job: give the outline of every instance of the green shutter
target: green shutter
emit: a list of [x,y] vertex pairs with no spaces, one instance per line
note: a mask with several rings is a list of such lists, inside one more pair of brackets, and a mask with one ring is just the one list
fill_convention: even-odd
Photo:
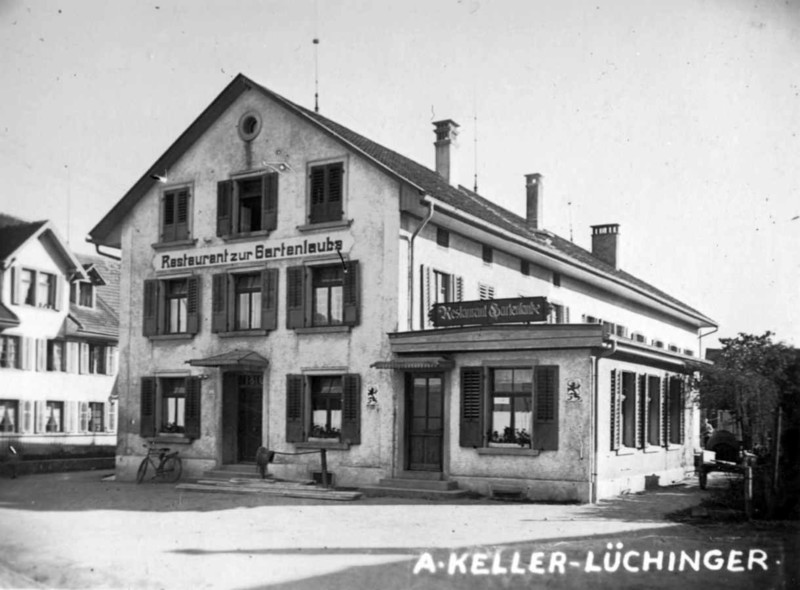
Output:
[[279,272],[277,268],[263,269],[261,275],[261,286],[262,290],[261,297],[262,308],[261,313],[261,328],[267,330],[274,330],[277,328],[278,306],[277,298],[278,296],[278,282]]
[[360,281],[359,277],[360,273],[358,261],[349,261],[347,264],[347,270],[344,276],[343,299],[343,324],[350,326],[354,326],[359,324],[360,300]]
[[277,226],[278,198],[278,183],[279,173],[271,173],[265,175],[262,180],[262,193],[263,197],[262,210],[262,230],[275,230]]
[[226,236],[231,233],[233,181],[229,180],[217,182],[217,236]]
[[305,438],[304,385],[305,380],[303,375],[291,374],[287,374],[286,379],[286,442],[303,442]]
[[287,328],[292,329],[304,327],[305,323],[305,307],[304,302],[305,292],[305,268],[302,266],[287,267],[287,288],[286,286],[287,297],[286,308]]
[[227,332],[227,320],[228,276],[225,272],[212,275],[212,333]]
[[195,334],[199,332],[200,322],[201,294],[201,279],[198,275],[187,278],[187,326],[186,331],[191,334]]
[[158,334],[159,300],[160,282],[155,279],[145,279],[144,284],[143,319],[143,336],[150,336]]
[[199,377],[194,376],[185,378],[186,393],[185,414],[184,418],[185,430],[185,436],[194,439],[201,437],[201,381]]
[[140,435],[145,438],[151,438],[155,436],[156,428],[155,422],[156,416],[156,377],[141,377],[141,384],[140,413]]
[[459,442],[461,447],[482,447],[484,438],[483,427],[483,367],[461,367],[461,393],[460,426]]
[[558,450],[559,428],[559,366],[535,366],[534,371],[534,413],[532,447],[541,450]]
[[361,395],[360,376],[357,374],[345,374],[343,382],[343,397],[342,414],[341,441],[351,444],[360,444],[360,434],[361,418],[360,414],[361,406]]

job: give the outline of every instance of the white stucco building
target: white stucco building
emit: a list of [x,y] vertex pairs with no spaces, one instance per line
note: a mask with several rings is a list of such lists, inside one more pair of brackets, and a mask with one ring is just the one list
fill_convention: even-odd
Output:
[[24,453],[33,455],[62,448],[92,445],[114,446],[116,442],[116,401],[114,391],[117,362],[118,322],[117,314],[119,265],[115,260],[73,254],[48,221],[26,222],[0,213],[0,453],[7,456],[9,444]]
[[[541,220],[542,176],[530,173],[519,189],[528,209],[525,219],[452,182],[458,125],[448,120],[435,123],[435,169],[424,167],[239,75],[143,175],[89,234],[96,244],[121,249],[122,266],[119,477],[133,478],[147,439],[155,438],[178,447],[189,475],[222,465],[251,462],[259,446],[286,453],[324,447],[338,485],[370,487],[402,480],[406,487],[437,481],[485,493],[512,488],[533,499],[586,501],[644,487],[645,475],[659,475],[662,482],[681,480],[690,469],[697,436],[696,416],[686,387],[698,355],[700,330],[715,325],[707,316],[618,268],[619,226],[612,224],[594,226],[591,253],[548,231]],[[317,455],[286,456],[270,468],[280,476],[306,478],[321,468]]]

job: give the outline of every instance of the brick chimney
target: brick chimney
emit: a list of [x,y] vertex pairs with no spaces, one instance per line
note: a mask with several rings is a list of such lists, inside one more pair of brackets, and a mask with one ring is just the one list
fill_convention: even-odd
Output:
[[592,225],[592,255],[615,268],[619,268],[619,224]]
[[458,145],[457,138],[459,125],[453,121],[448,119],[434,122],[436,139],[435,144],[435,164],[437,173],[453,186],[458,187],[458,178],[457,161]]
[[542,187],[542,175],[538,173],[525,174],[526,184],[526,218],[528,229],[534,230],[543,228],[542,207],[543,202]]

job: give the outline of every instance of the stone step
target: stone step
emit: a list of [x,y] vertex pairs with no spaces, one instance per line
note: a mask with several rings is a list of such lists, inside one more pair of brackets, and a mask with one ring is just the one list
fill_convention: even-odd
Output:
[[421,479],[411,479],[403,477],[404,478],[384,478],[379,481],[379,485],[383,487],[396,488],[421,489],[425,489],[442,491],[458,489],[458,485],[456,481]]
[[182,490],[205,493],[243,494],[287,497],[339,501],[353,501],[361,497],[361,492],[332,490],[310,486],[294,485],[283,485],[279,483],[269,484],[260,480],[254,483],[240,482],[233,484],[227,484],[223,481],[216,481],[202,480],[197,483],[180,483],[175,487]]
[[363,486],[358,489],[366,496],[371,497],[391,497],[415,499],[440,500],[448,500],[466,497],[469,493],[465,490],[457,489],[440,490],[424,488],[392,487],[385,485],[378,485],[376,486]]

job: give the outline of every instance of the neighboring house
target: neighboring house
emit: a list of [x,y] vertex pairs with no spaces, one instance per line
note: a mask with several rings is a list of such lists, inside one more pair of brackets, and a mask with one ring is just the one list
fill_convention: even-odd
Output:
[[116,397],[114,391],[117,363],[119,284],[119,263],[105,258],[74,255],[49,221],[27,222],[0,213],[0,452],[6,452],[9,443],[33,453],[36,447],[45,448],[90,445],[114,446],[116,442]]
[[[543,228],[541,175],[530,174],[519,192],[528,209],[525,219],[454,183],[457,125],[450,120],[435,123],[436,171],[420,165],[239,75],[144,174],[89,234],[95,244],[122,249],[120,322],[124,355],[120,377],[119,478],[133,479],[146,439],[155,438],[179,449],[189,476],[219,465],[253,461],[258,446],[286,453],[325,448],[337,485],[368,486],[384,478],[445,479],[481,493],[514,485],[532,499],[591,501],[644,486],[645,475],[660,475],[662,483],[680,480],[693,466],[697,414],[686,388],[698,355],[698,331],[716,324],[703,314],[618,268],[618,225],[594,226],[591,253]],[[270,470],[281,476],[306,478],[321,470],[318,454],[283,456]]]

